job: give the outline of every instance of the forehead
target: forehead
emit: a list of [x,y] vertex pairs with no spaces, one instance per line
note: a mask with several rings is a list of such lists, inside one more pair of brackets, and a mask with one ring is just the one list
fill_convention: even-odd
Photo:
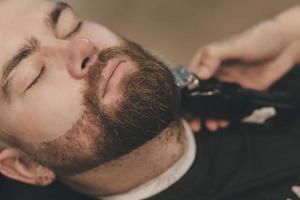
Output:
[[0,72],[4,62],[12,56],[24,42],[32,36],[46,36],[49,31],[47,33],[47,27],[45,23],[46,16],[54,6],[54,3],[46,1],[40,0],[2,0],[0,3],[0,41],[1,45],[0,54]]
[[[22,22],[29,20],[32,20],[32,22],[36,22],[38,18],[42,17],[47,10],[54,6],[54,3],[48,1],[38,0],[3,0],[1,1],[0,2],[0,25],[6,27],[15,28],[21,25],[19,22]],[[13,22],[17,22],[19,23],[11,23]]]

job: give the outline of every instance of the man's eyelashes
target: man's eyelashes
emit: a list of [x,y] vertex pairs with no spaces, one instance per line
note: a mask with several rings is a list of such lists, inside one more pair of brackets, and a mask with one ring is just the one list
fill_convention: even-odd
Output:
[[[40,79],[44,74],[45,70],[45,68],[47,67],[43,66],[40,71],[40,72],[28,86],[25,91],[26,91],[32,88]],[[66,39],[72,36],[78,32],[79,32],[79,31],[81,28],[83,22],[81,20],[77,25],[74,30],[69,33],[65,38]]]
[[75,28],[75,29],[65,36],[64,39],[68,39],[69,38],[78,32],[79,32],[82,26],[83,22],[81,21],[80,21]]
[[43,66],[40,71],[39,73],[29,85],[26,89],[25,91],[26,91],[33,87],[40,79],[44,74],[45,70],[45,68],[47,67]]

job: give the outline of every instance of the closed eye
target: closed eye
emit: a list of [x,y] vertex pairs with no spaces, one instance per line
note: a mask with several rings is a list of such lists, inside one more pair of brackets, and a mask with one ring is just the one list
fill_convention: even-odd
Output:
[[64,40],[65,39],[69,38],[80,30],[82,26],[83,22],[81,20],[77,25],[75,29],[70,33],[66,36],[65,36]]
[[[44,73],[45,71],[45,67],[44,65],[41,69],[39,74],[38,75],[30,84],[26,89],[25,91],[26,91],[30,89],[38,82]],[[80,30],[83,22],[81,20],[77,25],[75,29],[64,38],[66,39],[70,37],[76,33]]]
[[29,89],[37,83],[44,73],[45,71],[45,67],[44,65],[41,69],[39,74],[38,75],[30,84],[26,89],[25,91],[29,90]]

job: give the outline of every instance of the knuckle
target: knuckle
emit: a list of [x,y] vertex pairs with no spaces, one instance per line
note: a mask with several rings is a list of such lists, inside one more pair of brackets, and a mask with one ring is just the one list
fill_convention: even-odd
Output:
[[203,64],[209,67],[218,66],[220,61],[220,57],[219,59],[216,49],[212,46],[210,46],[208,47],[203,50],[202,61]]
[[208,58],[216,58],[217,56],[216,57],[216,52],[214,48],[211,46],[207,46],[209,47],[204,48],[202,53],[203,55],[203,57]]
[[196,68],[197,70],[199,66],[205,66],[209,68],[215,69],[220,64],[221,60],[218,56],[217,51],[217,46],[212,45],[208,45],[198,50],[198,51],[196,55],[193,60],[192,60],[190,69]]

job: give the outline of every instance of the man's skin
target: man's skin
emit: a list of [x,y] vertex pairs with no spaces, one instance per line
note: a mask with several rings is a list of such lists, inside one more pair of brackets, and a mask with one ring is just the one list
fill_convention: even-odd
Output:
[[[239,83],[242,87],[258,90],[266,90],[278,80],[300,61],[299,53],[300,49],[300,29],[298,25],[298,21],[300,14],[300,6],[295,6],[283,12],[271,19],[261,23],[239,34],[235,35],[228,39],[220,42],[215,42],[199,49],[192,59],[189,65],[189,69],[198,75],[201,79],[205,80],[214,76],[221,80],[226,81]],[[210,119],[206,121],[206,126],[210,131],[215,131],[219,128],[226,127],[228,122],[221,120]],[[194,120],[191,124],[194,130],[199,130],[201,127],[199,120]]]
[[[10,81],[8,87],[10,96],[6,98],[5,93],[1,92],[0,119],[0,127],[6,133],[10,133],[18,140],[38,143],[52,140],[61,137],[76,122],[83,112],[81,88],[83,84],[83,79],[87,74],[87,70],[82,70],[81,66],[85,58],[91,55],[95,47],[100,50],[121,45],[122,41],[119,37],[101,25],[86,21],[78,28],[81,21],[69,7],[62,12],[57,26],[47,26],[47,14],[55,7],[54,3],[30,0],[25,2],[16,0],[7,0],[0,3],[0,24],[2,28],[0,35],[3,51],[0,56],[0,68],[9,61],[11,56],[15,55],[25,42],[29,40],[34,44],[33,36],[38,37],[42,48],[38,48],[38,52],[22,62],[22,67],[17,69],[7,77]],[[298,7],[282,14],[274,21],[260,25],[254,29],[223,43],[211,45],[201,50],[195,57],[190,65],[191,69],[205,79],[215,74],[222,80],[239,82],[242,86],[258,89],[266,89],[294,65],[298,60],[299,42],[295,42],[300,32],[293,23],[300,13]],[[96,196],[110,195],[125,192],[161,174],[180,158],[185,146],[185,139],[179,130],[171,131],[167,129],[143,146],[118,159],[73,176],[59,177],[69,185],[85,193]],[[33,160],[19,148],[7,147],[0,154],[0,172],[9,177],[26,183],[44,185],[50,184],[55,177],[55,172]],[[101,102],[107,106],[113,106],[119,99],[118,87],[113,87]],[[39,76],[44,62],[51,66],[49,76],[37,82],[33,81]],[[242,65],[220,68],[223,61],[232,59],[242,61]],[[208,123],[208,127],[213,130],[217,127],[227,127],[225,122],[217,124],[213,120]],[[131,70],[135,71],[135,64],[130,60],[126,60],[125,65]],[[263,75],[258,79],[266,82],[250,81],[257,72]],[[259,63],[256,68],[248,67],[249,63]],[[34,83],[28,92],[23,92]],[[274,39],[278,39],[278,43],[274,43]],[[195,129],[200,129],[198,124]]]
[[[21,57],[26,57],[9,73],[1,75],[0,79],[2,83],[0,113],[0,127],[6,135],[23,144],[28,143],[36,144],[56,141],[68,140],[65,136],[66,132],[76,123],[84,112],[83,97],[82,91],[85,84],[85,77],[89,76],[88,70],[93,66],[89,63],[83,68],[84,60],[94,54],[95,49],[101,51],[108,48],[122,45],[123,40],[102,25],[81,19],[72,9],[64,4],[56,4],[52,2],[33,0],[27,1],[7,0],[0,2],[0,25],[2,29],[0,36],[3,50],[0,56],[0,72],[6,71],[9,61],[13,67],[17,61],[11,62],[13,56],[23,52],[22,56],[18,55],[17,60]],[[154,178],[161,174],[180,158],[185,146],[185,138],[180,129],[165,128],[159,135],[140,147],[119,158],[72,176],[65,176],[61,173],[59,178],[74,188],[93,196],[103,196],[117,194],[125,192]],[[35,161],[31,157],[36,155],[40,151],[32,152],[30,157],[27,153],[33,150],[28,147],[26,153],[17,147],[9,146],[0,152],[0,172],[7,177],[30,184],[49,185],[55,178],[55,171]],[[114,110],[122,101],[123,97],[120,92],[119,80],[136,71],[136,63],[127,57],[118,58],[108,61],[108,67],[122,59],[122,70],[116,71],[108,85],[108,89],[104,91],[101,84],[98,93],[104,93],[101,97],[102,106],[109,111]],[[87,138],[91,134],[87,131],[78,141],[89,144],[91,141]],[[101,81],[108,79],[107,75],[110,68],[105,66],[101,76]],[[27,49],[31,49],[32,53],[26,53]],[[67,153],[61,150],[57,156],[61,153]],[[53,18],[57,22],[53,24]]]

